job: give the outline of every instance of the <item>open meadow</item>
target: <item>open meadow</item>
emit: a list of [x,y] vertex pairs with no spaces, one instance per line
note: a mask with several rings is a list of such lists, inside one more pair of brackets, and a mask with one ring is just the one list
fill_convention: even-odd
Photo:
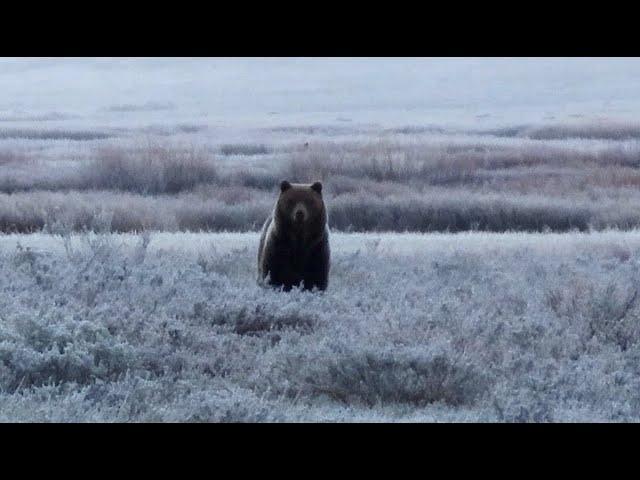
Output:
[[627,229],[640,227],[640,99],[640,85],[630,79],[640,77],[640,62],[622,59],[514,60],[397,59],[181,60],[3,60],[0,79],[0,232],[30,233],[58,226],[78,231],[108,228],[114,232],[161,231],[258,231],[271,208],[279,181],[324,181],[331,228],[343,231],[564,231],[614,228]]
[[[640,81],[640,62],[632,59],[270,59],[25,60],[0,58],[0,421],[374,421],[472,421],[507,422],[640,421]],[[282,179],[298,182],[322,181],[331,235],[331,270],[327,292],[277,291],[257,285],[258,232],[273,206]]]
[[324,294],[296,291],[285,293],[260,288],[254,280],[258,234],[155,233],[150,235],[107,234],[4,236],[0,243],[0,421],[640,421],[640,303],[637,289],[640,282],[640,231],[581,234],[462,233],[458,234],[333,234],[333,261],[329,288]]

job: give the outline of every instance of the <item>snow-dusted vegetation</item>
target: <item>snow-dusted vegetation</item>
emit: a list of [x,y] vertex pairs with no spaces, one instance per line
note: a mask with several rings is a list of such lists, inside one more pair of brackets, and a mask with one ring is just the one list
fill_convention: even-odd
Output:
[[[0,421],[640,421],[640,81],[640,60],[630,59],[0,59]],[[294,182],[321,181],[329,215],[332,257],[328,291],[323,293],[264,289],[256,284],[258,234],[284,178]]]
[[539,139],[515,134],[504,138],[501,133],[434,133],[375,128],[360,138],[353,129],[333,138],[325,132],[314,134],[296,132],[270,133],[260,130],[256,137],[267,136],[271,142],[219,144],[220,138],[202,130],[194,133],[144,137],[140,132],[130,132],[131,138],[115,137],[108,140],[75,141],[58,151],[54,141],[23,140],[17,144],[0,140],[0,232],[39,232],[51,223],[64,222],[75,230],[94,229],[96,216],[111,216],[113,232],[127,232],[145,229],[180,231],[245,231],[258,229],[271,208],[278,183],[283,179],[325,182],[331,228],[343,231],[543,231],[560,231],[614,228],[626,229],[640,227],[640,140],[635,137],[616,137],[632,124],[620,125],[617,131],[608,122],[600,126],[589,123],[572,127],[595,138]]
[[640,235],[638,231],[583,234],[333,234],[333,261],[329,289],[324,293],[266,291],[255,283],[257,234],[43,235],[2,237],[0,248],[0,419],[7,421],[320,421],[563,421],[640,420],[640,301],[637,290],[640,279]]
[[627,229],[640,227],[640,122],[640,86],[630,79],[640,76],[640,62],[631,59],[467,60],[428,59],[150,60],[102,60],[3,60],[0,70],[0,232],[33,232],[61,222],[76,230],[94,229],[98,218],[110,217],[112,232],[132,232],[146,229],[178,231],[246,231],[259,229],[273,202],[277,184],[285,178],[295,181],[324,181],[332,228],[343,231],[561,231],[615,228]]

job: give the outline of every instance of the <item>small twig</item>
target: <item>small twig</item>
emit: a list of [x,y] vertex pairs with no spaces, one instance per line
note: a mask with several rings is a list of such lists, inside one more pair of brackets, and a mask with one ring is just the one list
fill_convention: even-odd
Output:
[[26,375],[24,375],[18,385],[15,389],[16,392],[19,391],[26,377]]
[[618,322],[624,319],[628,312],[631,308],[636,299],[638,294],[638,290],[636,289],[635,289],[633,294],[627,302],[621,314],[616,318],[616,322]]

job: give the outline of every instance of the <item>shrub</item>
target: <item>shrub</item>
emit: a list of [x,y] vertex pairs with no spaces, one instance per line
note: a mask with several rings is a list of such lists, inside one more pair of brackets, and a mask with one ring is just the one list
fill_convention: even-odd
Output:
[[557,201],[529,201],[521,199],[508,199],[503,197],[467,194],[462,192],[458,195],[439,195],[435,193],[430,195],[414,196],[405,195],[382,198],[367,194],[344,194],[333,199],[329,204],[329,219],[331,227],[341,230],[370,231],[417,231],[421,232],[440,231],[456,232],[469,230],[504,231],[521,231],[540,232],[548,229],[554,231],[587,230],[599,213],[586,206],[578,206],[572,203]]
[[266,145],[262,144],[225,144],[220,146],[220,152],[224,155],[241,155],[245,156],[258,155],[262,155],[270,153],[270,149]]
[[211,158],[204,153],[194,149],[180,150],[157,146],[150,147],[136,152],[129,152],[123,149],[112,147],[105,147],[99,150],[97,158],[85,168],[86,183],[96,189],[106,189],[119,190],[149,194],[172,194],[191,189],[200,184],[212,183],[218,180],[218,172]]
[[436,401],[455,406],[472,404],[488,387],[487,379],[471,366],[459,366],[446,354],[436,354],[421,356],[409,355],[393,352],[362,351],[344,355],[320,369],[315,370],[306,378],[306,382],[314,393],[323,393],[336,400],[349,404],[360,401],[369,406],[388,403],[407,403],[418,406],[423,406]]
[[86,141],[106,139],[115,136],[115,134],[99,131],[53,130],[29,129],[2,129],[0,132],[0,139],[17,139],[40,140],[61,140]]

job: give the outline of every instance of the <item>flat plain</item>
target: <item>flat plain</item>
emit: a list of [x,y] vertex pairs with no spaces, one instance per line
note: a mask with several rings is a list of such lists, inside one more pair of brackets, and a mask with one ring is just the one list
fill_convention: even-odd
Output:
[[[640,194],[640,83],[640,62],[630,59],[49,59],[1,59],[0,78],[0,421],[526,421],[640,421]],[[327,292],[280,292],[258,286],[256,262],[259,229],[273,205],[279,181],[323,181],[331,231],[332,265]]]

